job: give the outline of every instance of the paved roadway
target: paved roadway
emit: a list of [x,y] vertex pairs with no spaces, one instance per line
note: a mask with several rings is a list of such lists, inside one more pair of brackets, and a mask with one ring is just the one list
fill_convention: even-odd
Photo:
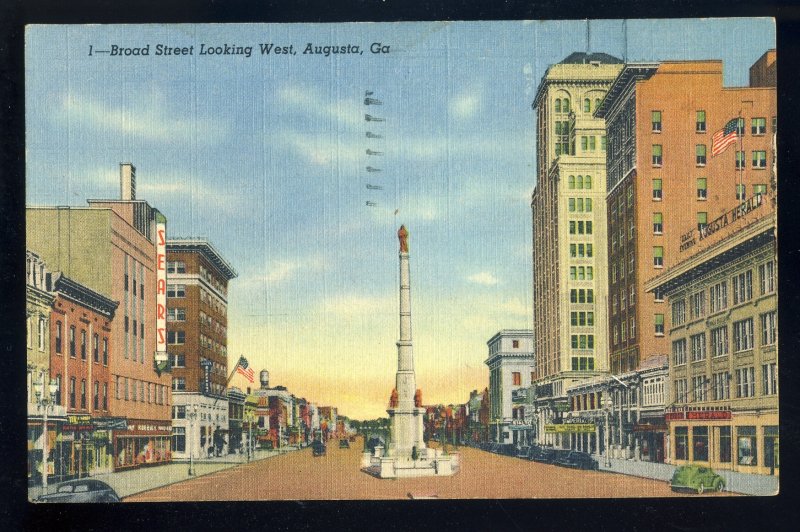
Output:
[[[274,500],[406,499],[410,497],[461,498],[572,498],[613,497],[660,497],[683,496],[672,492],[666,482],[599,471],[579,471],[494,454],[471,448],[459,448],[462,458],[461,472],[451,477],[435,477],[393,480],[378,479],[359,471],[362,444],[360,439],[348,449],[339,449],[335,441],[330,443],[326,457],[313,457],[310,448],[289,453],[136,494],[126,498],[125,502]],[[724,493],[711,496],[728,496],[732,494]]]

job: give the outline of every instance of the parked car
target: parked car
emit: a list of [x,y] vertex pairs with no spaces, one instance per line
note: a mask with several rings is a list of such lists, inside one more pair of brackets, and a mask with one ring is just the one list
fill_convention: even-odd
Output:
[[531,457],[532,460],[543,463],[552,464],[557,460],[570,452],[569,450],[557,449],[550,447],[540,447]]
[[54,493],[46,494],[36,498],[36,502],[59,503],[83,503],[106,502],[119,502],[120,500],[113,488],[104,482],[92,479],[82,479],[63,482],[57,485]]
[[670,486],[673,491],[697,491],[698,494],[702,494],[705,490],[721,491],[725,489],[725,482],[723,478],[708,467],[692,464],[679,466],[675,471],[670,482]]
[[347,439],[340,439],[339,444],[339,448],[350,448],[349,443]]
[[312,455],[316,457],[317,456],[322,456],[326,455],[326,445],[321,441],[316,440],[312,444]]
[[509,443],[507,444],[498,444],[500,445],[498,453],[507,456],[516,456],[516,448],[514,444]]
[[522,446],[517,450],[516,455],[517,457],[522,458],[527,458],[528,453],[530,448],[529,446]]
[[599,464],[589,453],[578,451],[570,451],[569,453],[556,459],[553,463],[560,466],[588,470],[595,470],[599,469]]

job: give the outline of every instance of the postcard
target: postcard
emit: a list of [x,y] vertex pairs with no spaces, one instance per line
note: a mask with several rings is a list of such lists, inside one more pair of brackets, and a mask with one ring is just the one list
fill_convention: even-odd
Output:
[[778,494],[780,477],[777,330],[777,62],[775,20],[767,18],[267,24],[32,25],[25,30],[27,403],[28,499],[38,503],[281,500],[707,497]]

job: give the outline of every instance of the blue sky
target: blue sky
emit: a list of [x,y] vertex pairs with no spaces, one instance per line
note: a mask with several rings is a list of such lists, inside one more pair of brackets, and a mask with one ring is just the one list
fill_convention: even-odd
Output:
[[[397,327],[397,227],[404,222],[411,232],[412,303],[417,379],[425,402],[465,402],[470,390],[487,386],[486,342],[499,328],[531,328],[531,258],[530,195],[535,185],[535,117],[530,105],[545,69],[575,51],[586,51],[586,22],[498,22],[245,25],[29,26],[26,35],[26,83],[27,203],[33,205],[84,205],[87,198],[118,197],[118,162],[131,161],[137,166],[138,195],[165,213],[172,236],[207,236],[241,274],[231,285],[229,305],[229,351],[233,360],[243,353],[257,369],[270,369],[273,381],[322,404],[333,404],[352,417],[382,415],[395,380]],[[746,85],[749,66],[776,42],[772,19],[627,21],[627,50],[622,21],[592,21],[590,50],[635,60],[722,59],[726,86]],[[307,44],[358,44],[364,55],[302,55]],[[88,56],[89,46],[106,50],[113,44],[123,47],[151,46],[150,57]],[[202,44],[254,46],[253,56],[198,56]],[[191,57],[156,57],[158,44],[196,47]],[[260,55],[258,44],[295,45],[297,56]],[[364,90],[372,90],[382,106],[363,106]],[[375,41],[391,47],[389,54],[371,54],[368,48]],[[364,122],[365,112],[385,118],[385,122]],[[367,129],[382,135],[383,139],[366,139]],[[367,165],[383,169],[368,173]]]

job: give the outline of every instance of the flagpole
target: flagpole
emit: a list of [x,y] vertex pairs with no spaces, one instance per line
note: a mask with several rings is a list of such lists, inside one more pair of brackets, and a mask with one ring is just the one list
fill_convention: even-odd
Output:
[[[237,362],[233,370],[227,380],[225,384],[224,389],[225,391],[227,389],[239,366],[239,364],[241,360],[241,355],[240,358]],[[220,397],[216,397],[212,407],[216,405]]]

